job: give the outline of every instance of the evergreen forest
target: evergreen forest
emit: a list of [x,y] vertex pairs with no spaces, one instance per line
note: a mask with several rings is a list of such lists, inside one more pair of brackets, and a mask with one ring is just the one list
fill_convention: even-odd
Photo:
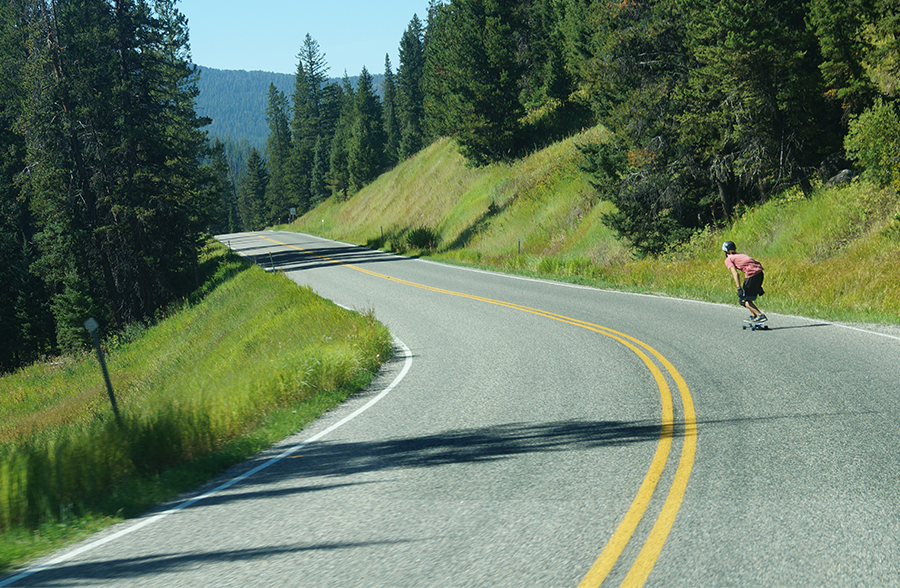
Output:
[[195,114],[196,74],[188,55],[188,24],[173,0],[57,0],[13,0],[0,4],[0,154],[0,249],[4,263],[0,267],[0,369],[10,370],[44,356],[81,349],[90,340],[83,321],[94,316],[108,332],[150,319],[197,287],[198,252],[219,217],[222,187],[213,161],[223,159],[208,143],[203,127],[209,122]]
[[196,103],[197,114],[210,118],[210,123],[206,130],[211,138],[221,140],[225,143],[247,144],[246,152],[251,145],[259,149],[264,148],[268,134],[268,128],[265,120],[266,98],[269,84],[274,84],[280,91],[289,93],[293,85],[294,75],[256,71],[221,70],[197,65],[199,76],[197,85],[199,92]]
[[377,96],[368,71],[361,72],[359,87],[324,81],[327,66],[316,42],[307,34],[300,53],[294,94],[290,97],[272,86],[267,100],[268,142],[240,183],[240,219],[246,229],[284,221],[290,209],[300,215],[328,197],[347,198],[380,173],[441,137],[452,137],[472,166],[513,160],[598,123],[611,132],[608,140],[579,146],[598,197],[616,205],[604,220],[638,255],[658,255],[705,227],[721,225],[745,209],[793,186],[809,194],[816,185],[862,173],[884,184],[900,183],[900,105],[898,101],[900,13],[892,0],[766,0],[697,2],[693,0],[529,0],[432,0],[424,22],[414,15],[400,41],[400,63],[395,71],[386,57],[381,96]]
[[[210,119],[210,123],[205,129],[211,139],[219,139],[225,144],[227,151],[241,151],[243,156],[241,167],[245,164],[251,146],[261,150],[265,147],[269,131],[265,116],[269,83],[287,95],[292,95],[295,75],[260,71],[226,70],[205,67],[198,64],[199,76],[197,85],[199,92],[196,103],[196,110],[199,115]],[[379,74],[373,76],[379,95],[381,90],[383,76]],[[350,81],[354,88],[358,81],[358,76],[351,76]],[[328,82],[341,81],[333,78]]]
[[327,199],[348,199],[384,172],[441,138],[451,137],[472,167],[508,162],[597,124],[608,130],[600,141],[579,145],[597,197],[614,205],[603,219],[639,257],[658,255],[705,227],[718,225],[789,187],[811,192],[816,186],[857,173],[900,191],[900,14],[894,0],[432,0],[425,15],[413,15],[399,42],[399,64],[384,60],[384,70],[331,79],[323,51],[310,33],[298,39],[297,70],[289,85],[269,83],[265,90],[265,137],[251,142],[251,129],[236,129],[227,145],[198,108],[200,72],[189,59],[188,24],[172,0],[13,0],[0,6],[0,146],[0,244],[5,262],[0,269],[0,370],[13,369],[42,356],[79,348],[87,342],[82,322],[91,315],[114,330],[152,319],[195,287],[198,249],[210,233],[263,229],[309,211]]

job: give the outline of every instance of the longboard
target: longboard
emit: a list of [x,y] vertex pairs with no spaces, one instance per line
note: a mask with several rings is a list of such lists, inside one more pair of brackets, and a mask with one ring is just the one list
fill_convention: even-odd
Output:
[[762,323],[744,323],[741,330],[749,329],[753,331],[758,330],[770,330],[766,321]]

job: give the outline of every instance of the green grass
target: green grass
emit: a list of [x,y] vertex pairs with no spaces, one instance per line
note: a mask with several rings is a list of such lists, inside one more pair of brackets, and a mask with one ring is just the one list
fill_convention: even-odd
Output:
[[370,314],[347,312],[279,274],[269,274],[216,245],[208,251],[207,266],[216,269],[200,294],[154,326],[139,330],[132,341],[112,340],[107,360],[124,426],[115,424],[97,361],[90,354],[29,367],[0,380],[0,571],[169,499],[289,435],[366,385],[391,352],[391,336]]
[[[900,199],[896,191],[860,181],[838,188],[819,189],[809,198],[793,189],[743,213],[730,227],[698,233],[692,241],[656,259],[635,259],[628,248],[601,222],[610,205],[599,200],[580,168],[577,144],[605,138],[605,130],[598,127],[553,145],[516,162],[477,168],[468,167],[451,140],[441,140],[391,171],[347,201],[330,200],[285,228],[322,235],[347,241],[401,253],[426,256],[443,261],[608,287],[734,304],[732,279],[723,264],[720,244],[727,239],[737,242],[739,249],[761,260],[766,268],[766,294],[759,302],[768,311],[855,322],[900,323],[900,279],[889,263],[900,247]],[[411,248],[406,235],[424,226],[437,236],[437,245],[421,250]]]

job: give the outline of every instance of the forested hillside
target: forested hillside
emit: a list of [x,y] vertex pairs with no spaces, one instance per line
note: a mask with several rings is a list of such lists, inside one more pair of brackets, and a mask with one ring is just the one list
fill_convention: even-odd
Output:
[[258,149],[263,149],[269,132],[265,116],[269,85],[274,84],[276,88],[285,93],[291,93],[294,82],[294,75],[254,71],[220,70],[197,65],[200,75],[197,83],[199,91],[196,104],[198,113],[211,119],[211,123],[206,129],[210,136],[221,140],[238,142],[245,138],[250,144]]
[[[264,149],[269,132],[266,120],[266,113],[269,85],[274,84],[277,89],[288,96],[292,94],[296,75],[258,71],[222,70],[197,65],[200,74],[197,85],[199,90],[196,103],[197,113],[212,120],[206,129],[210,137],[225,142],[242,143],[244,139],[250,145],[260,150]],[[382,76],[373,76],[378,90]],[[359,76],[350,76],[350,83],[355,86]],[[332,83],[340,80],[330,79]]]
[[401,40],[399,69],[386,62],[383,98],[371,97],[371,80],[359,91],[330,84],[321,92],[321,53],[309,35],[302,52],[294,94],[270,93],[268,143],[250,184],[241,187],[242,221],[249,228],[283,220],[289,208],[302,213],[328,197],[347,198],[378,175],[440,137],[453,137],[472,166],[511,161],[599,122],[612,133],[603,140],[580,145],[598,197],[615,205],[603,219],[638,255],[656,255],[707,227],[722,224],[746,208],[794,186],[809,194],[815,185],[859,173],[886,185],[900,186],[900,14],[895,0],[671,0],[590,2],[586,0],[454,0],[432,2],[425,22],[414,16]]

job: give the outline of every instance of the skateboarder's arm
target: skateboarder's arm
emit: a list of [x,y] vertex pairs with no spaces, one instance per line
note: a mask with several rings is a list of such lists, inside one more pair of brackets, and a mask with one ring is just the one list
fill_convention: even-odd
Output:
[[741,287],[741,283],[738,271],[735,267],[731,267],[729,268],[733,276],[735,283],[736,287],[739,288]]

